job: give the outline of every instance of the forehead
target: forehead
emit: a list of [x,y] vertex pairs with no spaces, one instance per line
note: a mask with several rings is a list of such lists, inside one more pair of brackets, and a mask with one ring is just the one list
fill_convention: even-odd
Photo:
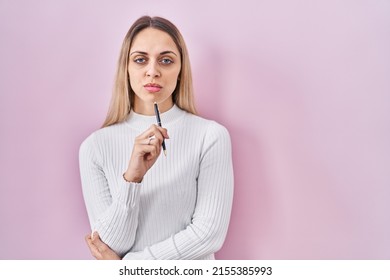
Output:
[[168,33],[154,28],[146,28],[138,33],[134,38],[129,52],[136,51],[141,51],[146,52],[152,54],[170,50],[176,52],[178,55],[178,50],[173,40]]

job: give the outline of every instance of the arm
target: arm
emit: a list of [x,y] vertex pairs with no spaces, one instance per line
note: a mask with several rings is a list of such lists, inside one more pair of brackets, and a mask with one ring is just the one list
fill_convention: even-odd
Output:
[[122,255],[130,249],[134,241],[136,230],[138,223],[138,217],[139,205],[138,207],[140,185],[133,183],[127,183],[121,177],[118,181],[121,186],[117,186],[118,192],[112,194],[103,170],[101,157],[97,151],[95,140],[93,135],[84,141],[80,148],[79,157],[81,181],[84,198],[91,226],[93,231],[97,231],[104,242],[118,254]]
[[233,171],[231,153],[231,146],[229,134],[225,128],[215,123],[212,123],[204,140],[204,146],[202,150],[198,180],[198,189],[197,202],[193,216],[192,222],[183,230],[163,241],[152,245],[139,252],[132,252],[125,255],[124,259],[196,259],[204,257],[213,253],[219,250],[223,244],[226,235],[230,217],[233,193]]
[[[138,225],[138,221],[141,181],[146,173],[156,161],[160,154],[161,144],[164,138],[169,138],[166,129],[152,125],[148,130],[136,137],[128,167],[124,175],[125,178],[119,178],[115,181],[118,186],[109,186],[103,168],[103,160],[98,150],[97,144],[93,135],[86,139],[80,147],[80,171],[84,198],[91,225],[93,231],[97,231],[102,241],[118,255],[122,256],[129,251],[134,242]],[[153,139],[149,137],[153,134]]]

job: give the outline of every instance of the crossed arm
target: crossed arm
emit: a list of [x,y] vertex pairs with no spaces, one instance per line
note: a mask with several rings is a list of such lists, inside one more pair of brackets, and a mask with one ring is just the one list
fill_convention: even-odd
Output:
[[[137,203],[139,199],[139,193],[130,196],[134,201],[126,201],[135,207],[131,209],[127,209],[128,221],[131,228],[123,229],[124,233],[118,228],[112,228],[110,232],[118,230],[117,234],[129,237],[131,236],[129,241],[124,243],[129,244],[121,252],[114,248],[115,243],[110,243],[105,235],[107,231],[95,233],[92,237],[89,233],[86,237],[86,241],[93,256],[98,259],[148,259],[195,259],[204,257],[217,251],[222,245],[225,238],[229,222],[232,203],[233,191],[233,172],[232,167],[230,138],[226,130],[222,127],[218,125],[217,130],[214,126],[213,132],[208,135],[207,141],[208,145],[204,148],[201,159],[198,180],[198,187],[197,202],[192,221],[186,228],[167,239],[152,245],[139,252],[128,252],[132,245],[135,237],[136,225],[136,219],[130,218],[138,216]],[[111,219],[115,219],[115,214],[111,217],[107,216],[107,220]],[[114,202],[107,206],[108,209]]]

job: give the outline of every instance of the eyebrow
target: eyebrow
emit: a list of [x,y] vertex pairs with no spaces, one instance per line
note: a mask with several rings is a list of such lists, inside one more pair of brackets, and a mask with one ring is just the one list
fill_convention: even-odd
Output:
[[[176,57],[177,55],[175,52],[171,51],[164,51],[160,53],[160,55],[171,54],[175,55]],[[130,53],[130,56],[135,53],[138,53],[144,55],[148,55],[148,53],[147,52],[139,51],[132,51],[134,52]]]

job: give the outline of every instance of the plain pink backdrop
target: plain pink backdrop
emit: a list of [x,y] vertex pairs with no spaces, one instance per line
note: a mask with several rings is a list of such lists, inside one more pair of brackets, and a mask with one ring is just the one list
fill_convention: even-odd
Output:
[[232,137],[235,174],[235,194],[231,222],[225,245],[217,255],[218,259],[390,259],[390,2],[382,0],[351,1],[256,1],[180,1],[75,1],[30,1],[0,0],[0,259],[91,259],[83,238],[90,230],[82,196],[78,168],[78,149],[81,142],[101,125],[108,107],[116,64],[122,39],[133,21],[143,14],[165,16],[176,24],[186,39],[193,68],[197,104],[201,115],[218,121],[228,128]]

